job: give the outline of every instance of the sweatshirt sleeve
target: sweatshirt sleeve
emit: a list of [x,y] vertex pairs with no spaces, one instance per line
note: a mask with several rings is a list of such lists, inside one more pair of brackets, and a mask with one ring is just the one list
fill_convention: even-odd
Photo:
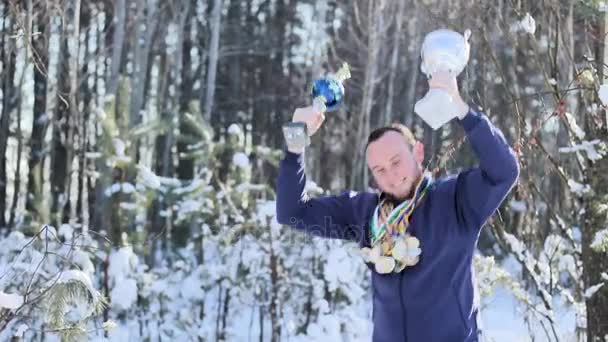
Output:
[[496,211],[519,177],[519,167],[516,155],[505,139],[501,131],[496,128],[483,113],[471,110],[460,122],[465,131],[470,144],[479,161],[479,166],[459,174],[457,178],[455,200],[458,221],[459,225],[468,230],[478,231],[488,218]]
[[303,166],[303,155],[290,152],[285,149],[285,157],[280,161],[276,191],[276,203],[277,219],[279,223],[288,225],[294,228],[316,236],[358,241],[362,240],[363,227],[357,226],[355,221],[354,202],[362,195],[351,192],[345,192],[338,196],[329,196],[309,198],[305,192],[306,177]]

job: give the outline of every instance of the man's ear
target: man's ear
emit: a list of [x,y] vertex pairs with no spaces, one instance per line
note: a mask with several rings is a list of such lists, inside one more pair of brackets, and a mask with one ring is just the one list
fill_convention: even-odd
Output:
[[419,165],[422,165],[424,161],[424,147],[422,143],[418,141],[416,141],[415,146],[414,144],[413,151],[414,157],[416,161]]

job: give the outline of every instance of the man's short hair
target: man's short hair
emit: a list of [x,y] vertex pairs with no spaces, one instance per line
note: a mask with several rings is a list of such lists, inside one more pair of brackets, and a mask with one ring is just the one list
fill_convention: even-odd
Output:
[[393,123],[392,125],[388,126],[381,127],[374,130],[369,134],[365,150],[373,142],[379,139],[383,136],[388,132],[393,131],[398,133],[402,135],[406,143],[411,147],[415,146],[416,141],[415,137],[411,131],[408,127],[402,124],[398,123]]

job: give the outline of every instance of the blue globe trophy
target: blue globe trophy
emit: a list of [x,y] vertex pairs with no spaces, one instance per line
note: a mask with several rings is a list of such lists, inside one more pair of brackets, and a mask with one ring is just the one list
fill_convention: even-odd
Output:
[[318,110],[323,112],[328,111],[334,111],[338,109],[342,103],[344,98],[344,90],[343,81],[351,77],[349,67],[347,63],[343,63],[342,67],[335,74],[329,74],[322,78],[318,79],[312,84],[311,95],[313,99],[313,106]]
[[[334,111],[338,109],[342,103],[344,98],[344,90],[343,81],[351,77],[350,70],[347,63],[344,63],[340,69],[336,73],[327,75],[322,78],[318,79],[312,84],[311,95],[313,99],[313,107],[319,112]],[[282,127],[283,133],[288,146],[292,147],[295,150],[299,150],[303,151],[305,147],[310,144],[310,138],[308,134],[306,124],[301,122],[287,122]]]

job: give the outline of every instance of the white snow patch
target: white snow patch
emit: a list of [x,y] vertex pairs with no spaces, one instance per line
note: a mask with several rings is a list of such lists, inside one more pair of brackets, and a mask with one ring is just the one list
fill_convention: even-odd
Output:
[[14,337],[23,338],[23,336],[28,329],[29,331],[29,327],[27,324],[21,323],[17,328],[17,329],[13,335]]
[[141,182],[142,180],[143,185],[149,188],[158,190],[161,186],[161,183],[159,177],[147,167],[142,165],[138,165],[138,169],[139,171],[138,176],[140,176]]
[[568,184],[572,192],[580,196],[590,191],[590,186],[586,184],[582,184],[575,181],[571,179],[568,179]]
[[74,251],[73,256],[72,262],[77,266],[84,272],[87,274],[92,276],[94,272],[94,265],[91,260],[90,258],[90,254],[79,249]]
[[335,248],[330,250],[327,258],[327,262],[324,269],[324,277],[328,282],[329,291],[333,291],[341,285],[339,284],[350,284],[356,276],[356,272],[353,268],[354,264],[352,262],[350,257],[344,248]]
[[597,250],[602,249],[603,245],[608,245],[608,229],[603,229],[595,233],[595,235],[593,241],[590,246],[593,249]]
[[243,168],[248,168],[250,164],[248,156],[244,153],[240,152],[236,152],[233,156],[232,162],[238,167]]
[[60,237],[64,237],[65,241],[71,241],[73,237],[73,228],[68,224],[62,224],[59,228],[59,229],[58,233]]
[[512,25],[511,26],[510,31],[511,33],[522,32],[527,33],[533,35],[535,34],[536,26],[536,24],[534,18],[528,13],[526,13],[526,14],[521,20],[516,22]]
[[18,294],[6,293],[2,291],[0,291],[0,308],[4,308],[6,309],[13,310],[19,308],[24,302],[24,297]]
[[239,125],[234,123],[228,127],[228,132],[229,134],[238,135],[242,134],[242,131]]
[[600,288],[604,286],[604,283],[599,283],[586,289],[584,295],[585,298],[591,298]]
[[585,151],[587,155],[590,160],[598,160],[602,158],[605,152],[598,152],[594,146],[601,143],[599,139],[596,139],[591,141],[582,141],[581,144],[576,145],[569,147],[563,147],[559,148],[559,152],[564,153],[572,153],[580,151]]
[[262,204],[258,205],[258,216],[263,217],[272,217],[276,215],[276,202],[274,201],[267,201]]
[[119,206],[120,206],[121,209],[129,211],[134,211],[138,209],[138,205],[136,203],[128,202],[120,202]]
[[525,247],[515,236],[511,234],[505,233],[505,238],[506,242],[510,245],[514,253],[518,254],[522,253],[525,249]]
[[125,279],[120,282],[111,290],[110,297],[112,306],[120,310],[126,310],[133,306],[136,303],[138,290],[136,281],[133,279]]
[[116,183],[114,184],[113,184],[105,190],[104,195],[105,193],[106,197],[111,197],[112,195],[121,191],[121,184],[117,183]]
[[602,84],[599,89],[598,92],[599,97],[601,101],[604,106],[608,105],[608,84]]
[[126,145],[122,140],[118,138],[114,138],[112,141],[116,155],[120,157],[125,155]]
[[102,157],[102,153],[98,152],[86,152],[85,154],[85,158],[90,159],[97,159]]
[[135,188],[133,184],[126,182],[124,183],[122,183],[122,192],[127,193],[127,194],[135,192]]
[[572,114],[568,112],[564,113],[570,127],[573,131],[576,136],[582,141],[585,137],[585,133],[580,127],[577,123],[576,120]]
[[509,204],[511,209],[514,211],[519,212],[525,212],[526,210],[526,203],[523,201],[521,201],[511,200]]

